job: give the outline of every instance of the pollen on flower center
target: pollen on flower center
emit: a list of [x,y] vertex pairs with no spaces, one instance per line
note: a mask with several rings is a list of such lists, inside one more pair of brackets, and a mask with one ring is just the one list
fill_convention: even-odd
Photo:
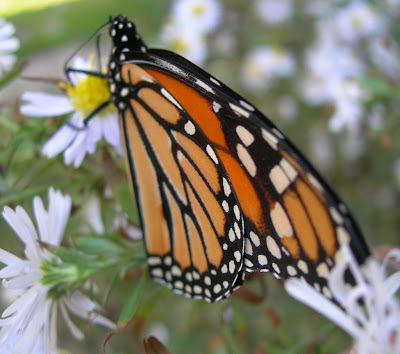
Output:
[[[65,89],[71,102],[75,109],[81,113],[83,117],[87,117],[97,108],[103,103],[109,100],[110,94],[106,79],[91,75],[87,75],[84,79],[78,81],[74,87],[69,81],[65,86]],[[106,108],[108,110],[111,105]]]
[[173,50],[179,52],[185,52],[188,47],[188,46],[186,42],[180,39],[177,39],[173,41],[172,46]]
[[199,4],[200,5],[196,5],[193,9],[193,13],[196,15],[202,15],[204,12],[204,8],[203,6]]

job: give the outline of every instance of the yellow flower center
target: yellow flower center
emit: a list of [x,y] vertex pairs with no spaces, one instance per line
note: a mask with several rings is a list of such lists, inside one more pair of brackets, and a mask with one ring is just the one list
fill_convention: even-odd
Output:
[[203,14],[204,12],[204,6],[203,6],[200,4],[197,5],[193,7],[193,12],[194,14],[199,16]]
[[[87,75],[84,79],[78,81],[74,87],[70,82],[68,82],[61,86],[66,91],[70,101],[77,111],[81,113],[82,117],[86,118],[97,108],[103,103],[109,100],[110,94],[106,79],[91,75]],[[108,111],[112,108],[112,105],[109,105],[101,112]]]
[[187,43],[183,40],[179,39],[175,39],[172,43],[171,48],[172,46],[172,50],[177,52],[180,53],[185,53],[188,47]]

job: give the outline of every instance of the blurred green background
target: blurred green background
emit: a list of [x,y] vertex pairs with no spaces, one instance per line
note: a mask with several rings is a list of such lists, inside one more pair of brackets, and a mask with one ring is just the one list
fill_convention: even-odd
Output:
[[[384,129],[379,131],[363,130],[367,143],[363,154],[355,160],[346,160],[341,149],[347,133],[330,133],[327,128],[327,120],[332,111],[330,106],[312,107],[299,103],[297,119],[289,122],[279,118],[276,101],[282,94],[294,94],[296,76],[286,80],[260,95],[253,95],[241,85],[238,76],[244,53],[256,44],[279,43],[299,54],[313,38],[313,29],[304,18],[297,17],[277,30],[270,30],[257,21],[247,2],[235,0],[221,3],[237,25],[235,29],[236,49],[231,56],[213,55],[212,48],[203,67],[252,102],[286,133],[290,138],[321,171],[312,146],[316,135],[328,140],[334,154],[333,162],[321,172],[348,205],[359,223],[372,247],[399,244],[400,209],[399,188],[393,171],[395,159],[399,157],[400,131],[398,117],[389,117]],[[241,298],[235,296],[215,304],[208,304],[178,296],[148,280],[138,317],[133,324],[114,336],[107,346],[106,353],[141,353],[140,344],[144,336],[155,335],[174,353],[336,353],[346,350],[352,341],[328,321],[291,299],[271,275],[258,275],[247,282],[246,289],[263,297],[259,302],[258,296]],[[113,15],[126,14],[134,21],[148,45],[160,43],[159,32],[172,2],[158,0],[112,1],[102,0],[28,1],[0,0],[0,14],[15,25],[21,45],[18,55],[21,61],[27,61],[27,74],[31,63],[44,63],[42,76],[46,77],[49,71],[61,79],[64,63],[82,43]],[[78,206],[93,190],[102,191],[106,183],[102,173],[100,152],[89,158],[78,171],[64,166],[60,157],[50,160],[41,157],[40,148],[54,130],[54,126],[43,124],[44,121],[21,117],[16,110],[17,98],[25,88],[38,89],[45,86],[19,79],[1,91],[2,119],[14,117],[5,131],[3,123],[0,127],[0,139],[11,139],[12,143],[0,152],[1,163],[7,166],[7,176],[1,179],[0,192],[2,206],[21,204],[30,210],[32,196],[38,194],[45,196],[48,184],[70,193]],[[81,343],[72,340],[64,324],[59,324],[60,347],[72,353],[99,353],[106,330],[93,326],[89,329],[87,342]],[[137,282],[138,276],[133,274],[132,279],[121,284],[113,291],[107,313],[111,319],[117,320],[121,308]],[[0,223],[1,248],[22,248],[3,219]],[[67,233],[72,235],[82,221],[82,214],[72,216]],[[113,274],[103,274],[96,282],[103,285],[112,279]],[[107,203],[104,199],[102,209],[105,223],[109,212]],[[23,125],[22,135],[15,123]],[[13,130],[17,136],[9,135]]]

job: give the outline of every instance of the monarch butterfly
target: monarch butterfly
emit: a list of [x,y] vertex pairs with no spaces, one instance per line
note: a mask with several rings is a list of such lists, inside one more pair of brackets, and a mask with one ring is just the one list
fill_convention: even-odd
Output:
[[147,48],[132,22],[125,17],[110,18],[109,31],[113,44],[108,66],[109,97],[119,112],[121,132],[125,149],[126,166],[138,203],[151,276],[177,293],[210,301],[217,301],[227,296],[242,283],[245,272],[270,272],[278,278],[299,277],[328,297],[332,296],[326,283],[341,245],[349,244],[358,262],[362,263],[370,253],[362,234],[346,206],[283,133],[250,103],[212,76],[184,58],[169,51]]

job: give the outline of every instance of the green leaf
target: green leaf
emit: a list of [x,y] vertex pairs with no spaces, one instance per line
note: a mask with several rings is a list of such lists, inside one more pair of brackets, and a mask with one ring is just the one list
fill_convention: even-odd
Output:
[[[30,199],[34,196],[42,193],[48,190],[49,186],[45,185],[41,185],[43,186],[35,187],[20,192],[16,192],[9,196],[0,199],[0,207],[6,205],[11,204],[17,201],[25,199]],[[52,186],[56,189],[60,187],[56,184]]]
[[132,196],[131,190],[128,185],[120,186],[114,190],[114,196],[116,201],[120,206],[124,212],[128,215],[129,220],[135,225],[140,225],[140,222],[136,203]]
[[85,267],[89,267],[94,268],[98,267],[99,263],[99,262],[90,259],[84,256],[80,251],[68,249],[61,247],[60,247],[56,249],[55,253],[63,262],[73,264],[79,265]]
[[121,253],[125,251],[125,248],[108,238],[103,237],[99,236],[95,237],[85,237],[87,236],[79,238],[76,244],[76,248],[86,254],[90,254],[97,255],[95,254],[114,253]]
[[20,72],[23,67],[27,63],[21,63],[18,65],[4,76],[0,81],[0,89],[8,83],[12,81]]
[[118,320],[118,327],[126,325],[134,316],[138,308],[138,304],[141,293],[142,294],[148,273],[148,268],[146,267],[137,286],[124,306],[121,312],[120,316]]

